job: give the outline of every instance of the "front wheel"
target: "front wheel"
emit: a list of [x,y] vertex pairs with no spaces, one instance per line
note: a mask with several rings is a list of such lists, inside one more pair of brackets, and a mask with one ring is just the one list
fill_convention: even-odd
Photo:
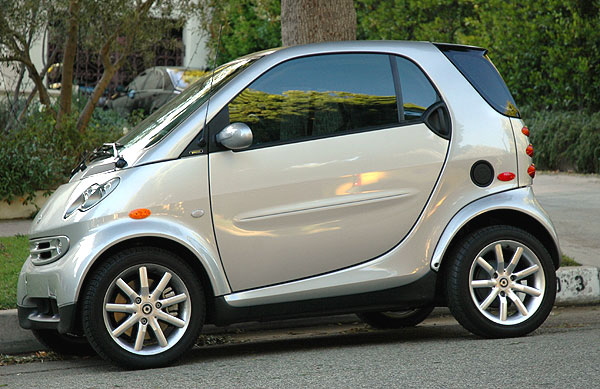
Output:
[[462,326],[473,333],[483,337],[498,338],[522,336],[538,328],[545,320],[553,307],[556,291],[556,280],[555,269],[550,255],[541,242],[528,232],[511,226],[500,225],[483,228],[468,235],[451,254],[448,259],[446,291],[450,310]]
[[94,349],[104,358],[118,365],[130,368],[149,368],[167,365],[175,360],[192,347],[198,336],[204,320],[205,304],[202,288],[194,272],[177,256],[162,249],[150,247],[128,249],[116,254],[101,265],[92,275],[83,296],[83,326],[87,337]]
[[423,321],[430,315],[434,308],[433,306],[430,307],[418,308],[406,310],[378,312],[366,312],[357,314],[358,317],[364,322],[375,328],[382,329],[394,329],[415,326]]
[[64,355],[73,355],[80,356],[93,355],[95,352],[83,335],[71,334],[60,334],[57,330],[47,329],[37,329],[32,331],[34,336],[44,346],[57,353]]

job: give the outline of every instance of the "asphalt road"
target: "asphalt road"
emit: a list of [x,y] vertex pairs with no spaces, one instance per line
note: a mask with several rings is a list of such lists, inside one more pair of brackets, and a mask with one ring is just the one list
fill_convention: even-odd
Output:
[[600,267],[600,177],[595,175],[547,174],[539,174],[534,180],[533,188],[538,200],[550,215],[558,234],[561,247],[563,252],[582,264]]
[[420,388],[474,387],[481,388],[514,387],[542,388],[595,387],[600,376],[600,306],[556,308],[543,326],[532,334],[521,338],[494,340],[476,338],[459,326],[455,320],[447,316],[430,318],[418,327],[396,331],[374,331],[359,323],[231,334],[226,339],[230,344],[196,347],[172,367],[142,371],[124,371],[97,358],[33,363],[0,367],[0,387],[14,388],[29,387],[62,388],[182,388],[199,387],[222,388],[349,388],[367,388],[411,387]]

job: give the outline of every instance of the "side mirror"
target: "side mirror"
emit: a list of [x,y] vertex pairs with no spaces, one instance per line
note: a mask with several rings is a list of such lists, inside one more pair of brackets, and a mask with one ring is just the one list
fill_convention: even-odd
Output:
[[216,141],[228,149],[235,150],[245,149],[251,145],[253,140],[253,135],[251,129],[246,124],[237,122],[229,125],[219,132],[216,136]]

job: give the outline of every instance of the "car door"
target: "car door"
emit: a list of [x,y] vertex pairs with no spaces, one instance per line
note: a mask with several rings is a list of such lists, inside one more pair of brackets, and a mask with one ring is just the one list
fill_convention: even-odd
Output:
[[[242,151],[212,150],[209,155],[212,208],[217,243],[224,267],[232,289],[238,291],[304,278],[351,266],[375,258],[388,251],[404,239],[422,212],[443,166],[448,146],[447,134],[436,134],[425,122],[430,108],[442,104],[436,92],[419,68],[404,58],[380,54],[349,53],[306,57],[290,60],[269,70],[233,99],[227,107],[230,122],[243,122],[251,128],[254,138],[252,146]],[[406,83],[407,91],[400,92],[401,81]]]

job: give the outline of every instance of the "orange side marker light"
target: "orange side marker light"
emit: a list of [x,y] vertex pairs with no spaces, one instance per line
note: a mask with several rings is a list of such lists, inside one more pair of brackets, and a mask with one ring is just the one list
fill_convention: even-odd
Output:
[[151,211],[149,209],[141,208],[139,209],[135,209],[130,212],[129,213],[129,217],[133,219],[139,220],[140,219],[144,219],[151,215]]

